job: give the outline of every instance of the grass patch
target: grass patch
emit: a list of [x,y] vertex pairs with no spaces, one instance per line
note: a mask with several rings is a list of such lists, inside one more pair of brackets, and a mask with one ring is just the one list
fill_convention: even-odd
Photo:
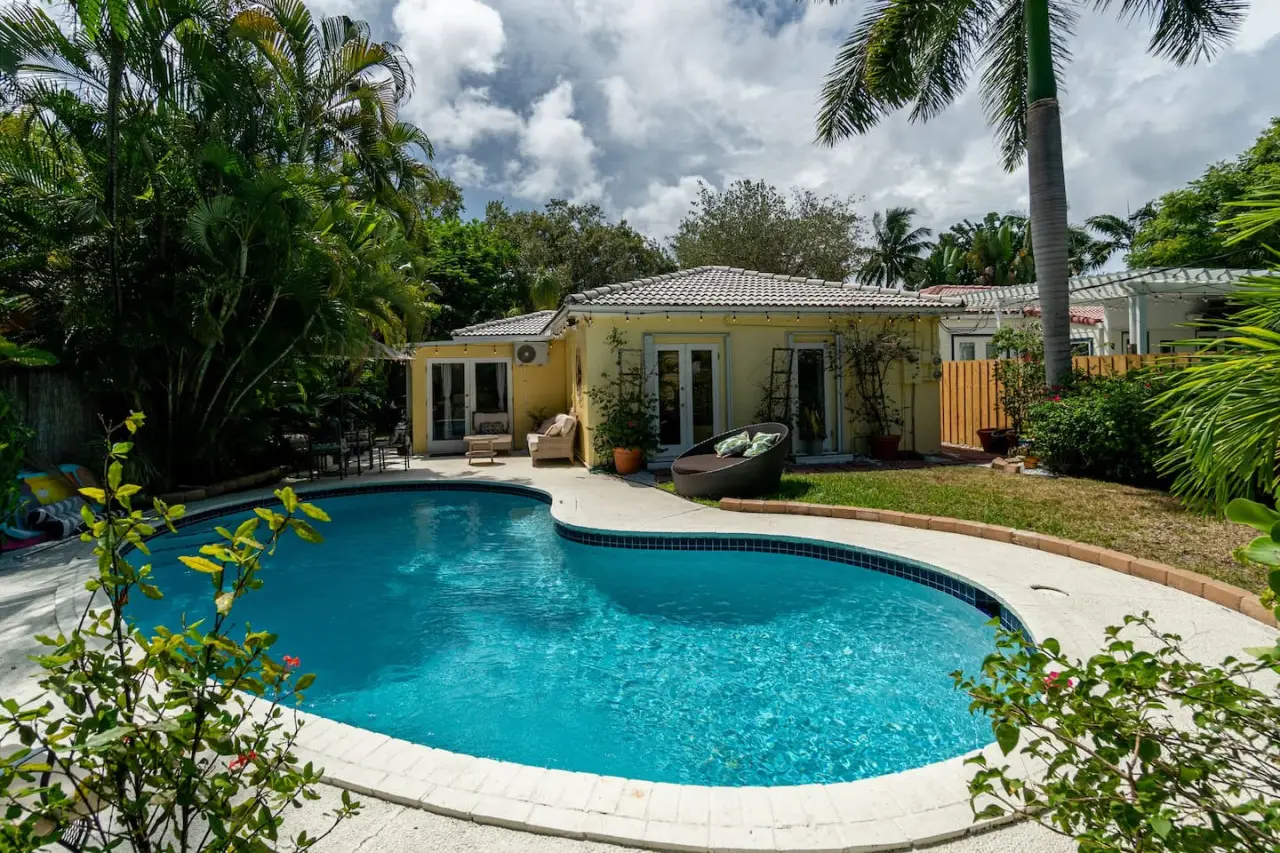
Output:
[[1237,564],[1231,553],[1256,535],[1250,528],[1189,513],[1175,499],[1165,493],[1085,479],[1012,476],[977,467],[936,468],[852,473],[786,474],[774,499],[882,509],[950,517],[1033,531],[1108,548],[1201,573],[1259,593],[1267,586],[1265,569]]

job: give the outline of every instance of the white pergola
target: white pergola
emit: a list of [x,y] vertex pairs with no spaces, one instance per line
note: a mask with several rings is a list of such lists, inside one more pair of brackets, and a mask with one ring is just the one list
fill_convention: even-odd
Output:
[[[1069,279],[1069,299],[1072,304],[1087,304],[1126,299],[1128,304],[1130,337],[1138,347],[1139,353],[1144,354],[1147,348],[1147,298],[1154,295],[1203,297],[1227,295],[1237,288],[1245,278],[1276,275],[1269,270],[1253,269],[1170,268],[1137,270],[1105,274],[1075,276]],[[993,311],[999,318],[1003,310],[1022,308],[1039,302],[1039,292],[1035,283],[972,292],[961,297],[967,308]]]

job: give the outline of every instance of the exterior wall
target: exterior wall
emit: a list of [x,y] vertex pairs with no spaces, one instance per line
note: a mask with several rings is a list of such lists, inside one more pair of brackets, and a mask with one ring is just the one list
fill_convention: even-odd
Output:
[[[1162,344],[1171,345],[1175,342],[1197,337],[1197,330],[1186,325],[1194,321],[1193,316],[1203,310],[1203,302],[1197,297],[1147,296],[1147,317],[1149,354],[1160,354]],[[1114,347],[1108,350],[1108,354],[1125,354],[1130,332],[1127,300],[1109,300],[1105,304],[1108,327],[1108,343]],[[1178,351],[1187,351],[1182,346]],[[1202,337],[1206,332],[1200,331]]]
[[[942,318],[939,335],[939,347],[944,361],[961,360],[959,342],[967,338],[989,339],[997,330],[994,316],[989,314],[962,314]],[[1115,350],[1109,348],[1112,335],[1111,319],[1113,314],[1108,310],[1103,324],[1086,324],[1072,323],[1070,333],[1073,341],[1087,339],[1092,341],[1092,354],[1101,355],[1121,352],[1117,345]],[[1002,317],[1002,324],[1006,326],[1023,327],[1033,322],[1038,318],[1015,316]],[[980,350],[976,358],[995,357],[994,353],[983,354]],[[1125,316],[1125,309],[1121,309],[1121,315]]]
[[[676,315],[668,319],[662,314],[634,315],[630,318],[593,312],[590,325],[580,318],[575,328],[577,347],[585,349],[582,376],[584,392],[604,381],[603,372],[614,369],[607,343],[609,332],[616,327],[627,336],[629,349],[643,350],[645,335],[651,336],[652,344],[715,342],[723,346],[719,377],[722,418],[726,430],[752,423],[765,395],[774,348],[787,347],[789,334],[795,342],[831,340],[832,328],[843,318],[837,314],[831,322],[825,318],[781,313],[768,319],[761,315]],[[938,340],[937,319],[923,316],[916,323],[920,363],[900,366],[890,375],[891,394],[904,410],[903,449],[927,453],[940,450],[940,395],[933,362]],[[855,422],[847,407],[851,382],[844,378],[845,399],[838,401],[843,423],[843,445],[837,452],[866,452],[865,426]],[[589,466],[599,462],[589,443],[593,426],[589,406],[578,404],[586,434],[584,460]],[[879,322],[874,315],[864,315],[869,323]]]
[[549,342],[547,365],[525,366],[514,363],[514,343],[462,343],[422,344],[416,348],[410,370],[410,403],[412,411],[412,438],[414,453],[429,453],[427,364],[428,360],[445,359],[496,358],[512,360],[510,409],[513,423],[513,444],[515,449],[527,448],[526,435],[530,430],[530,411],[540,409],[561,413],[566,409],[567,391],[566,344],[562,341],[554,340]]

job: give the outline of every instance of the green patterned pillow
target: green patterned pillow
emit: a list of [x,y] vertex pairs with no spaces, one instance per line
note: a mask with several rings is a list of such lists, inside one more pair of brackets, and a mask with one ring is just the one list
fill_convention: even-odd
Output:
[[780,436],[776,433],[767,433],[761,432],[751,439],[750,446],[746,448],[743,454],[745,458],[751,458],[764,453],[776,444]]
[[716,455],[720,457],[726,457],[740,455],[748,448],[751,442],[751,438],[747,432],[743,431],[742,433],[732,436],[721,441],[716,444],[715,449]]

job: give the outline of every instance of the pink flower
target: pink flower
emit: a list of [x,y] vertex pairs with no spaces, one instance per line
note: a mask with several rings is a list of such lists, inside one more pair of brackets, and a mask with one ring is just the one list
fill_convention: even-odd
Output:
[[1056,395],[1052,397],[1052,401],[1057,402],[1061,401],[1062,397]]
[[296,668],[300,666],[300,660],[297,656],[284,655],[283,660],[286,666],[291,669]]
[[256,760],[258,756],[254,750],[247,753],[241,753],[229,763],[229,769],[233,771],[240,770],[252,761]]
[[[1061,673],[1055,671],[1049,673],[1044,679],[1045,685],[1050,688],[1055,688],[1063,686],[1059,681]],[[1074,686],[1074,681],[1071,679],[1065,679],[1065,686],[1069,688]]]

